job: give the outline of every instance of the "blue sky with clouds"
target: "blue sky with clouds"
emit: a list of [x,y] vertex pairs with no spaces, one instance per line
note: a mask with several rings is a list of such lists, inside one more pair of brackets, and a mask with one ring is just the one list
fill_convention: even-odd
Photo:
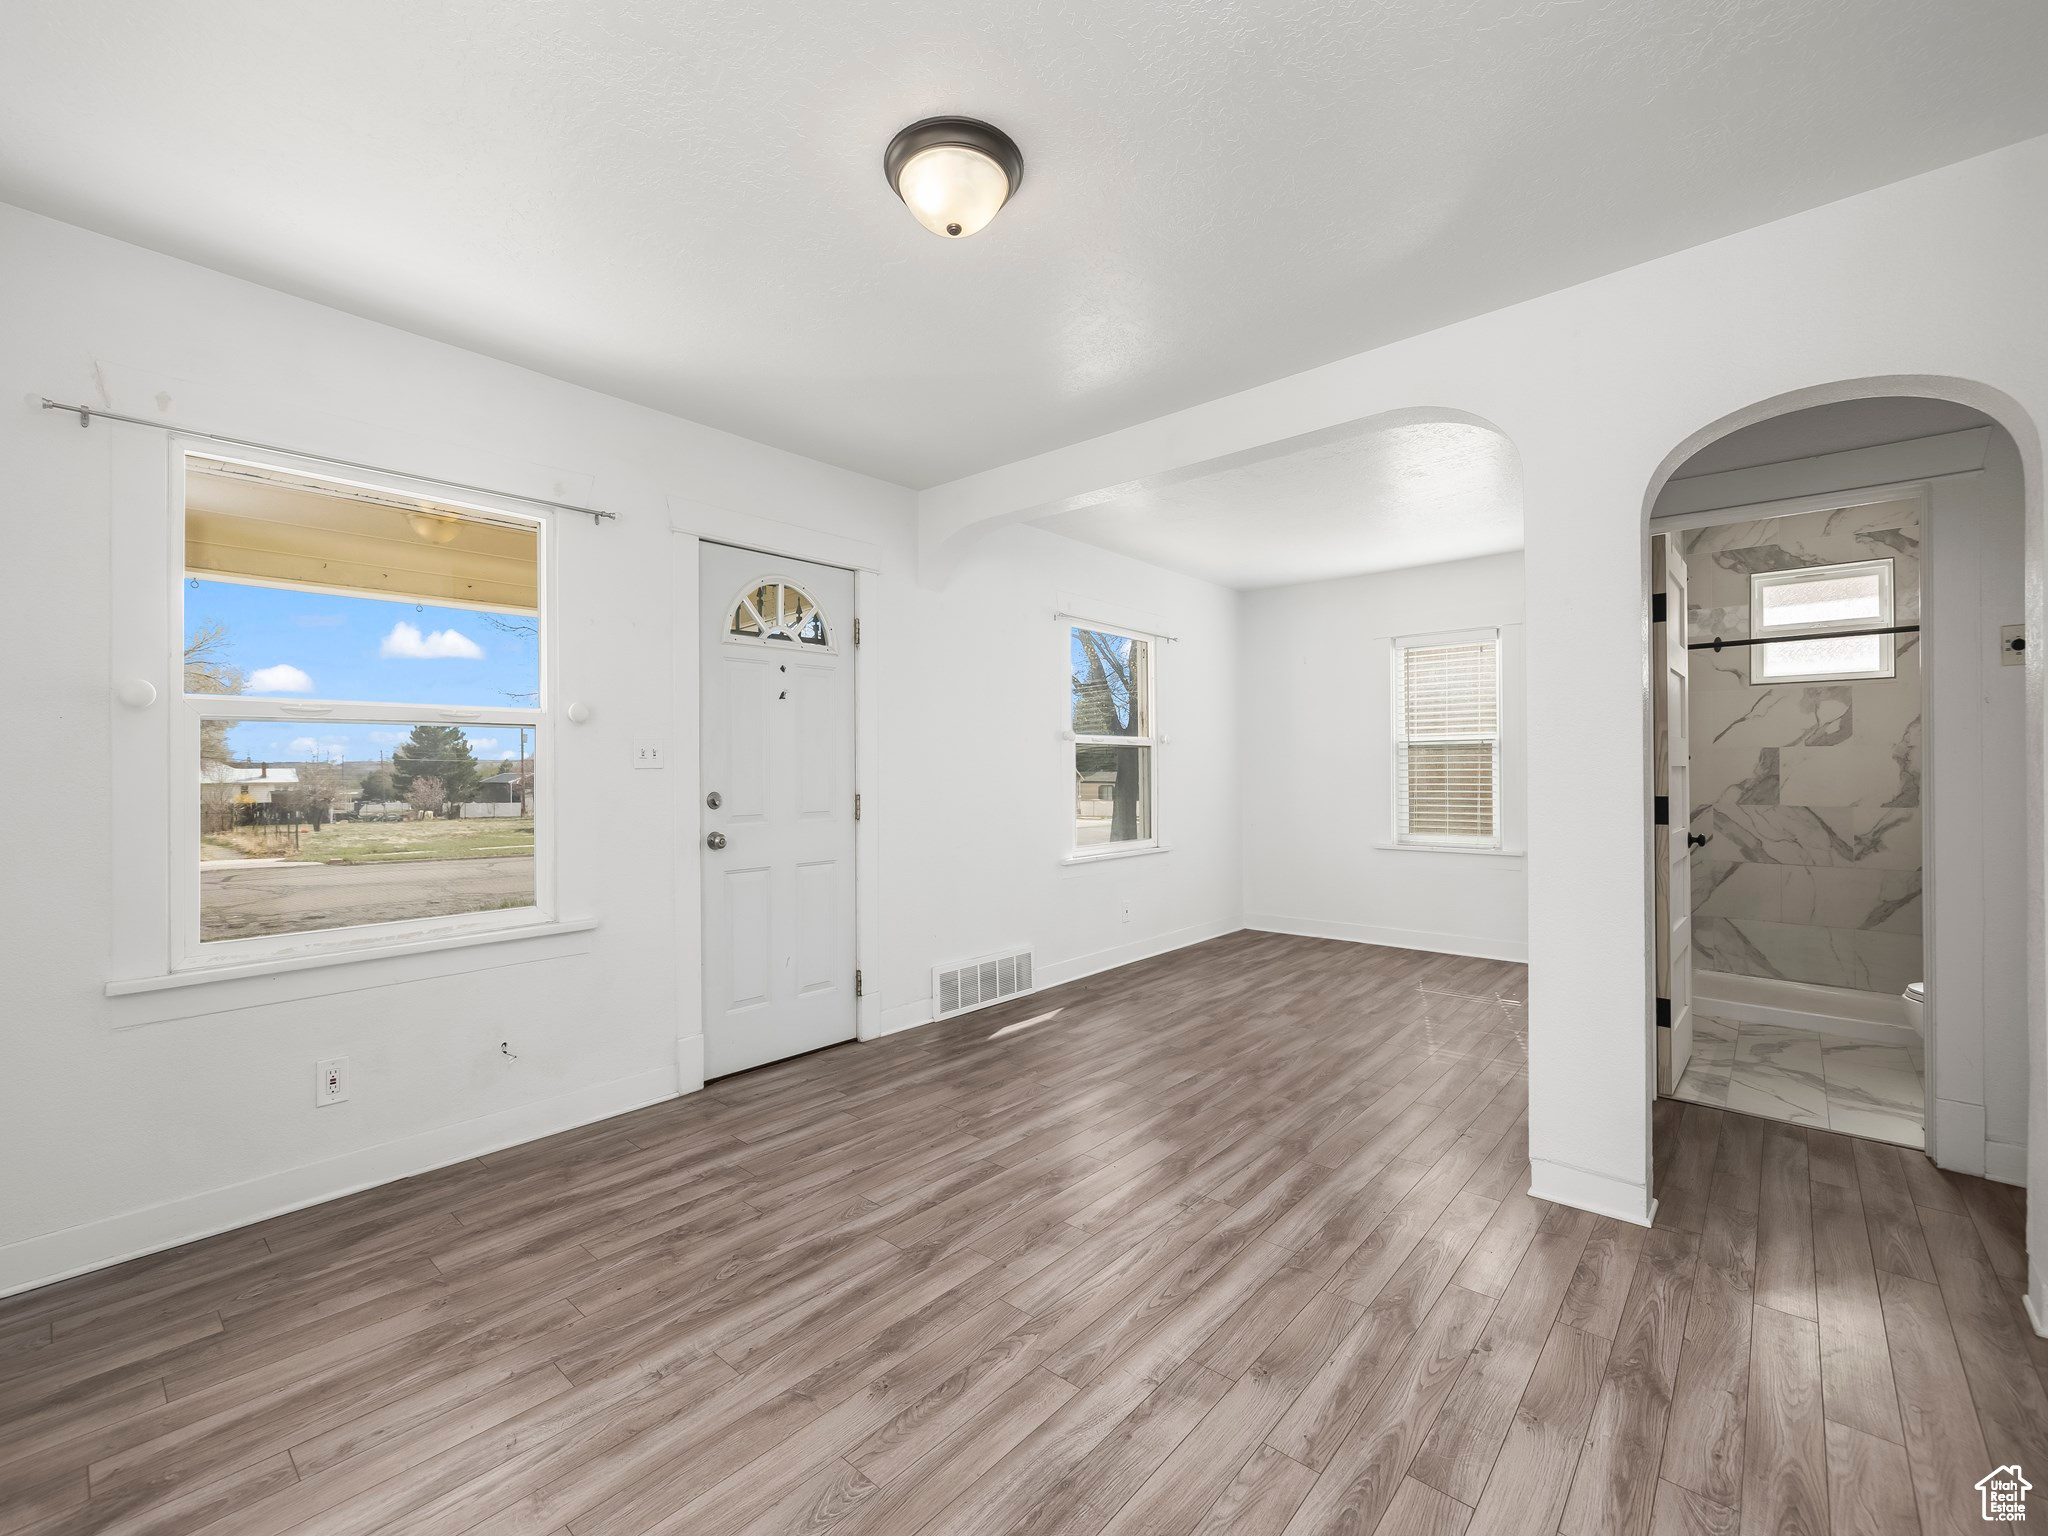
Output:
[[[531,636],[498,629],[483,612],[384,599],[321,594],[193,578],[185,583],[187,633],[210,621],[227,626],[226,659],[249,675],[249,696],[451,705],[489,709],[497,706],[530,707],[538,684],[538,651]],[[352,725],[340,720],[250,722],[231,728],[228,745],[238,756],[283,762],[319,757],[359,760],[385,756],[407,731],[394,725]],[[479,725],[466,731],[479,758],[517,755],[517,729]]]

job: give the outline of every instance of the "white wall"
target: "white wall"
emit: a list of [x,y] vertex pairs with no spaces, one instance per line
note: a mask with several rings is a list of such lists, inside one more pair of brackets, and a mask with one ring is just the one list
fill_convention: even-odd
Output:
[[[1243,926],[1237,823],[1235,593],[1040,530],[1011,528],[980,548],[943,590],[918,589],[870,631],[887,718],[897,726],[883,742],[885,782],[878,796],[890,834],[882,855],[880,900],[886,914],[884,1029],[929,1018],[929,968],[1035,942],[1038,984],[1056,983]],[[1067,635],[1060,611],[1177,639],[1156,647],[1157,731],[1170,739],[1155,749],[1155,807],[1163,852],[1068,864],[1073,824]]]
[[[1920,604],[1925,672],[1923,747],[1924,918],[1929,1044],[1930,1152],[1944,1168],[2027,1183],[2026,870],[2014,812],[2025,802],[2025,670],[2000,663],[2000,629],[2026,615],[2023,487],[2020,454],[2007,432],[1993,427],[1673,481],[1658,499],[1657,513],[1694,513],[1802,498],[1853,502],[1855,490],[1927,478],[1928,505],[1921,523]],[[1705,736],[1695,730],[1695,765]],[[1694,593],[1707,591],[1695,571]]]
[[[236,983],[207,1017],[142,1024],[105,997],[116,861],[103,819],[36,815],[12,823],[0,900],[0,1290],[672,1092],[694,1006],[667,951],[689,952],[693,840],[673,854],[678,808],[695,800],[690,751],[666,777],[626,771],[634,734],[685,734],[672,706],[674,624],[686,622],[669,527],[876,569],[874,621],[909,636],[927,590],[986,549],[996,530],[1113,485],[1143,485],[1237,451],[1419,405],[1467,412],[1504,430],[1521,454],[1526,526],[1531,1132],[1537,1194],[1642,1220],[1650,1210],[1647,501],[1663,474],[1708,438],[1789,408],[1884,391],[1943,394],[1985,410],[2013,430],[2026,482],[2028,559],[2041,553],[2040,436],[2048,411],[2048,140],[2037,140],[917,496],[16,212],[0,211],[0,401],[46,392],[425,473],[614,506],[622,526],[564,530],[565,677],[601,707],[560,764],[590,788],[564,844],[588,850],[564,882],[603,924],[591,935],[501,948],[473,969],[430,975],[403,961],[354,967],[355,989],[288,1003],[264,983]],[[35,740],[7,757],[7,804],[42,804],[52,782],[93,806],[109,787],[114,428],[80,429],[22,404],[0,409],[10,543],[0,637],[23,664],[11,703]],[[1004,910],[962,918],[920,887],[954,856],[948,832],[876,827],[873,859],[886,889],[922,896],[906,915],[880,908],[881,996],[914,1009],[925,965],[1020,936]],[[2048,1079],[2043,1076],[2042,590],[2028,583],[2026,781],[2029,1173],[2048,1188]],[[1001,777],[1007,766],[960,756],[940,699],[916,691],[868,726],[871,762],[900,730],[914,762]],[[1180,852],[1044,881],[1052,892],[1142,877],[1171,892]],[[355,1100],[316,1114],[306,1082],[314,1059],[339,1052],[356,1061]],[[1087,923],[1041,952],[1050,963],[1089,964],[1101,941]],[[1160,904],[1126,950],[1204,921]],[[506,1019],[523,1021],[517,1064],[496,1053]],[[2047,1200],[2029,1215],[2033,1251],[2048,1254]],[[1226,880],[1206,904],[1227,915],[1240,895]],[[2032,1296],[2048,1317],[2048,1278],[2037,1264]]]
[[[1531,1146],[1536,1194],[1645,1221],[1651,1212],[1649,733],[1646,507],[1663,476],[1707,440],[1784,410],[1876,393],[1935,394],[1981,409],[2013,430],[2026,472],[2028,556],[2041,552],[2040,422],[2048,419],[2048,286],[2040,282],[2040,252],[2048,247],[2048,139],[2037,139],[1520,304],[919,494],[924,579],[934,580],[991,528],[1081,503],[1108,487],[1139,489],[1172,482],[1204,464],[1284,439],[1422,407],[1465,412],[1497,427],[1517,446],[1523,470],[1528,649]],[[2048,1079],[2043,1079],[2044,1007],[2041,781],[2042,591],[2028,584],[2028,862],[2030,1182],[2048,1188]],[[2034,1252],[2048,1254],[2048,1200],[2030,1214]],[[2036,1267],[2036,1304],[2048,1319],[2048,1274]]]
[[[1247,926],[1263,929],[1514,960],[1526,959],[1525,691],[1523,669],[1523,560],[1518,553],[1244,593],[1240,611],[1242,642],[1238,691],[1243,702],[1239,737]],[[1502,630],[1503,712],[1502,855],[1393,848],[1390,650],[1393,637],[1481,628]]]
[[[1236,925],[1240,896],[1230,759],[1208,775],[1167,760],[1170,854],[1077,870],[1058,864],[1053,808],[1066,786],[1054,735],[1064,672],[1050,614],[1069,599],[1128,598],[1182,636],[1161,670],[1178,755],[1226,740],[1234,595],[1043,535],[1017,533],[960,585],[935,596],[914,583],[911,493],[0,206],[0,462],[10,543],[0,578],[0,641],[17,661],[9,702],[18,748],[4,755],[6,804],[38,808],[9,821],[0,890],[0,1293],[664,1097],[696,1085],[695,547],[690,533],[863,568],[864,869],[879,890],[863,940],[866,1032],[917,1019],[932,964],[1001,943],[1031,942],[1055,977]],[[147,740],[164,706],[137,714],[111,702],[112,679],[160,669],[127,624],[138,571],[168,582],[151,545],[168,525],[162,434],[37,410],[40,394],[432,476],[608,507],[620,521],[558,520],[560,696],[590,702],[595,718],[560,741],[562,912],[598,920],[594,931],[129,997],[105,996],[109,977],[137,975],[162,935],[135,929],[136,893],[165,877],[163,850],[136,846],[110,812],[120,741]],[[314,1110],[313,1063],[338,1054],[352,1061],[351,1101]],[[630,743],[649,736],[672,743],[668,772],[632,772]],[[1129,925],[1103,916],[1123,892],[1135,903]],[[931,782],[950,803],[942,816],[923,809]]]
[[2044,1068],[2038,1044],[2029,1062],[2027,878],[2023,810],[2027,800],[2026,669],[1999,665],[1999,628],[2028,614],[2021,454],[2004,432],[1993,431],[1982,476],[1933,484],[1925,570],[1928,686],[1928,869],[1933,902],[1927,913],[1929,948],[1930,1090],[1935,1096],[1935,1156],[1944,1166],[2028,1184],[2028,1082]]

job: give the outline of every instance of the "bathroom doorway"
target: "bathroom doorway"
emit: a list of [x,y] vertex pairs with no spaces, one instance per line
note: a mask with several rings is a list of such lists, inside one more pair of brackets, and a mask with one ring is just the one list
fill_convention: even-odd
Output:
[[[2020,501],[1982,486],[2004,433],[1979,413],[1943,400],[1848,401],[1770,419],[1708,445],[1678,470],[1659,497],[1651,523],[1652,591],[1670,593],[1652,656],[1682,655],[1682,682],[1661,691],[1655,773],[1660,803],[1659,1092],[1678,1099],[1935,1152],[1941,1105],[1928,1042],[1945,1026],[1958,1032],[1950,1064],[1980,1071],[1948,1085],[1965,1147],[1987,1157],[1991,1064],[1967,1037],[1999,1038],[2017,1079],[2025,1074],[2021,939],[1935,927],[1983,923],[1995,892],[2024,890],[2018,847],[1960,814],[1938,829],[1930,782],[1938,770],[1956,775],[1950,807],[1983,797],[1967,780],[2021,784],[2022,672],[2003,632],[2022,618]],[[1954,973],[1947,1015],[1936,1000],[1937,949]],[[2012,1124],[2023,1171],[2024,1104],[2000,1107]],[[1946,908],[1934,896],[1943,871],[1958,885]],[[1922,623],[1931,605],[1941,605],[1943,624]]]

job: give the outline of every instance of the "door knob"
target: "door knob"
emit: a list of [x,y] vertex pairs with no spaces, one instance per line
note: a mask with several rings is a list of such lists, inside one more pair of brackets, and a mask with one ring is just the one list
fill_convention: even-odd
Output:
[[1688,833],[1687,838],[1688,846],[1696,848],[1704,846],[1709,840],[1711,834],[1694,834]]
[[727,845],[727,838],[722,832],[714,831],[706,836],[706,845],[713,850],[723,850]]

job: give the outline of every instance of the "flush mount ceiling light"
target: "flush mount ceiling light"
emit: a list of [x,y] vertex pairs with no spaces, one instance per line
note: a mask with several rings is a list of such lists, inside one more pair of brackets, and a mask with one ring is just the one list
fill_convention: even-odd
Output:
[[415,536],[431,544],[444,545],[452,542],[461,530],[461,519],[433,510],[423,503],[420,510],[406,514],[408,523]]
[[969,237],[984,228],[1020,186],[1024,167],[1020,150],[1009,136],[986,122],[960,117],[935,117],[911,124],[896,135],[885,152],[884,169],[889,183],[922,226],[944,237]]

